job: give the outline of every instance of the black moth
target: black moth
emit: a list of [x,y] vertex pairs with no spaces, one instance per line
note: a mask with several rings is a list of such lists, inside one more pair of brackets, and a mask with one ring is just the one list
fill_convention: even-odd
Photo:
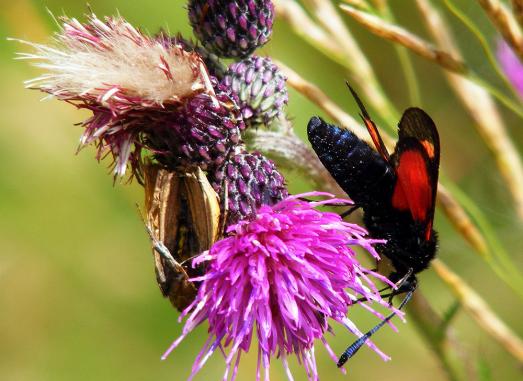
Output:
[[[386,239],[387,243],[377,246],[377,251],[391,260],[395,270],[388,278],[400,288],[393,291],[392,295],[402,292],[408,292],[399,309],[407,303],[416,287],[417,279],[415,274],[427,268],[431,260],[435,257],[437,245],[437,235],[432,226],[433,222],[438,179],[440,149],[439,136],[433,120],[420,108],[409,108],[403,114],[398,126],[399,138],[393,153],[389,155],[375,124],[371,119],[361,101],[353,89],[349,87],[361,111],[361,116],[375,145],[375,150],[349,130],[327,123],[318,117],[311,118],[308,124],[308,138],[314,150],[323,164],[340,186],[363,212],[363,220],[367,229],[372,237]],[[392,314],[346,349],[338,361],[339,368],[357,352],[369,337],[395,315]]]

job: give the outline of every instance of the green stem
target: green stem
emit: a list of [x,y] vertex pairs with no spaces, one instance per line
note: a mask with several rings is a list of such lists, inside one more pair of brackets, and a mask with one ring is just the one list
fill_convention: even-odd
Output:
[[401,64],[405,77],[409,94],[409,99],[411,104],[421,106],[421,96],[416,75],[412,61],[406,48],[400,47],[395,44],[395,49]]
[[[419,85],[417,79],[416,74],[412,60],[406,48],[402,47],[397,44],[394,44],[394,48],[400,62],[400,65],[404,74],[407,85],[409,95],[410,103],[414,105],[421,105],[421,95]],[[382,13],[382,17],[383,17],[388,21],[392,23],[396,23],[396,20],[392,11],[388,5],[388,3],[386,3]]]
[[443,331],[439,328],[444,324],[439,316],[429,304],[426,298],[417,290],[411,302],[408,307],[409,316],[419,334],[438,359],[444,372],[445,372],[449,381],[459,381],[464,379],[463,375],[463,369],[459,369],[460,361],[453,361],[459,352],[461,352],[460,348],[453,348],[453,344],[449,339],[447,330]]
[[520,105],[515,102],[507,97],[507,96],[490,84],[482,79],[478,76],[472,73],[466,76],[466,78],[480,86],[504,105],[520,117],[523,118],[523,110]]
[[488,255],[483,257],[487,263],[498,276],[502,280],[511,288],[523,299],[523,276],[506,251],[496,235],[488,220],[475,203],[462,191],[455,184],[445,184],[470,216],[485,238],[488,246]]

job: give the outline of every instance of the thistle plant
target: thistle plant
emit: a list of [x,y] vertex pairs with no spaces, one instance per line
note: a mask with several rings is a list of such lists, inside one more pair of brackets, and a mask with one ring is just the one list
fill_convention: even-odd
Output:
[[[63,16],[61,28],[49,45],[25,42],[33,52],[19,54],[45,71],[40,77],[27,81],[27,85],[92,113],[82,124],[81,146],[96,145],[96,159],[112,155],[115,179],[129,173],[145,186],[145,222],[153,243],[157,279],[163,294],[180,310],[184,330],[164,354],[164,359],[187,340],[198,325],[207,325],[208,337],[192,367],[190,379],[200,371],[214,352],[221,352],[225,362],[224,379],[236,379],[242,356],[251,351],[258,352],[256,379],[270,379],[269,366],[275,357],[281,360],[289,381],[295,372],[287,359],[295,355],[310,380],[319,380],[315,348],[320,341],[336,365],[337,357],[327,338],[334,321],[358,338],[364,335],[352,315],[357,308],[371,313],[363,326],[372,326],[390,312],[402,320],[404,313],[383,297],[379,290],[384,286],[395,288],[384,272],[368,268],[362,258],[380,260],[373,246],[381,243],[356,224],[344,221],[338,210],[352,206],[308,146],[299,137],[306,127],[294,123],[285,105],[294,101],[287,85],[303,95],[334,121],[367,140],[363,125],[338,105],[327,93],[291,67],[296,63],[265,56],[263,47],[271,37],[274,18],[289,24],[292,30],[314,49],[342,67],[353,86],[358,87],[386,130],[393,131],[399,114],[395,104],[373,70],[373,63],[362,51],[343,14],[395,46],[412,103],[430,90],[418,80],[410,53],[423,57],[440,69],[465,112],[469,113],[504,183],[506,197],[514,206],[516,224],[523,218],[523,169],[521,157],[497,106],[523,118],[521,87],[523,45],[520,2],[514,0],[512,9],[497,0],[477,1],[500,35],[490,41],[453,1],[415,0],[432,42],[413,33],[395,21],[393,4],[383,0],[346,0],[339,4],[325,0],[201,1],[187,1],[187,15],[195,36],[171,35],[164,31],[150,35],[131,25],[122,16],[102,18],[89,14],[84,22]],[[418,290],[407,314],[450,381],[465,379],[475,358],[454,335],[454,318],[461,309],[521,364],[523,360],[523,343],[481,295],[454,271],[444,252],[445,262],[435,259],[431,268],[449,288],[455,299],[446,314],[425,289]],[[438,206],[447,218],[445,233],[462,237],[492,272],[514,290],[514,304],[521,305],[523,276],[505,250],[483,208],[444,175],[438,190]],[[485,79],[457,46],[453,33],[443,16],[443,6],[476,37],[496,80]],[[320,192],[292,195],[285,177],[291,170]],[[384,360],[391,358],[377,347],[378,337],[365,343]],[[385,144],[391,147],[392,137],[384,135]],[[499,41],[497,57],[490,47]]]

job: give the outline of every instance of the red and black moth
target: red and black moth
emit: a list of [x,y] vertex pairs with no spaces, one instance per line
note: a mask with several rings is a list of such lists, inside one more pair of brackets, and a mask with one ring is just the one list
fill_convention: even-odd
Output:
[[[367,229],[372,237],[386,239],[386,243],[377,246],[377,251],[391,260],[395,270],[388,278],[400,287],[391,294],[408,293],[399,308],[403,307],[410,298],[417,285],[416,274],[429,266],[431,260],[435,257],[437,246],[437,235],[433,228],[433,222],[438,180],[440,149],[439,135],[432,119],[421,108],[409,108],[405,110],[398,125],[398,140],[391,156],[382,140],[378,130],[355,91],[348,86],[361,111],[361,116],[376,148],[375,150],[349,130],[327,123],[318,117],[312,117],[308,124],[308,137],[314,150],[323,164],[340,186],[363,212],[363,220]],[[349,347],[339,359],[338,366],[342,366],[348,359],[354,355],[369,337],[395,315],[392,314]]]

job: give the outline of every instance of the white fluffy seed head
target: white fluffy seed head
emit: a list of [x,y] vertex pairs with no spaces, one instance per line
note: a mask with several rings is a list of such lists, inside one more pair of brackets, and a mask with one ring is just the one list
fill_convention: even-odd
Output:
[[37,61],[35,65],[47,71],[44,75],[26,82],[28,87],[35,87],[62,99],[90,100],[99,102],[105,105],[117,104],[117,108],[135,105],[150,106],[176,102],[202,91],[214,95],[204,64],[197,54],[184,51],[181,46],[173,42],[153,38],[143,34],[119,16],[102,21],[93,14],[88,17],[88,22],[84,25],[75,19],[62,18],[63,28],[55,35],[55,44],[47,45],[21,41],[35,48],[35,53],[21,53],[18,57]]

